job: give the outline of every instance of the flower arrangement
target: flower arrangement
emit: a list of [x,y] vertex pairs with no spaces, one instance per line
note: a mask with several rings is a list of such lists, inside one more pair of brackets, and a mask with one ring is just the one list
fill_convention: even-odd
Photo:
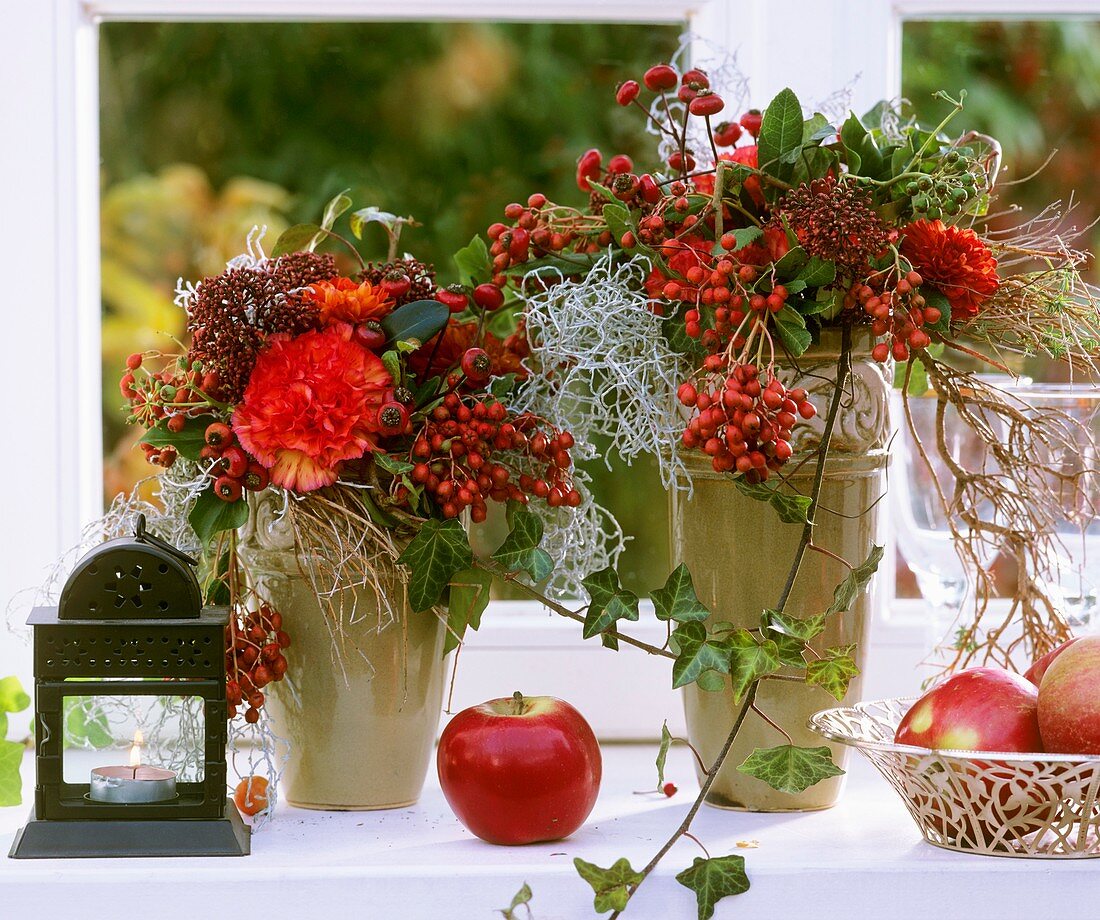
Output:
[[[1010,616],[1024,624],[1022,641],[1038,652],[1063,638],[1067,626],[1042,592],[1043,566],[1053,537],[1042,513],[1054,490],[1075,486],[1021,446],[1065,432],[1065,418],[1028,414],[1020,402],[946,355],[1005,370],[1003,352],[1042,352],[1084,371],[1100,350],[1100,317],[1057,209],[1009,230],[989,229],[1001,152],[991,137],[947,134],[948,119],[930,131],[886,104],[861,117],[806,113],[792,91],[726,121],[725,71],[659,64],[616,89],[616,103],[641,110],[656,138],[659,167],[643,173],[627,158],[588,150],[578,161],[579,208],[531,195],[456,255],[459,283],[440,287],[431,268],[396,252],[404,219],[368,207],[349,215],[352,235],[379,221],[391,236],[389,258],[368,265],[335,226],[352,204],[343,194],[330,203],[321,222],[290,227],[268,257],[254,245],[221,274],[180,290],[191,342],[181,353],[132,355],[121,384],[150,460],[166,469],[169,503],[185,515],[205,554],[207,596],[231,603],[238,617],[227,638],[232,698],[254,724],[289,640],[237,553],[237,531],[248,519],[247,492],[278,495],[298,552],[329,560],[328,582],[370,581],[380,567],[400,574],[413,612],[435,610],[448,623],[450,649],[481,619],[493,578],[505,579],[614,649],[626,644],[671,661],[673,685],[734,693],[738,713],[683,822],[641,871],[621,859],[607,869],[576,859],[577,871],[594,889],[596,910],[617,916],[676,840],[685,835],[750,712],[765,681],[808,683],[842,700],[857,670],[851,647],[813,648],[829,619],[847,611],[874,577],[883,548],[843,563],[847,573],[816,611],[787,610],[793,585],[813,542],[824,472],[857,347],[896,372],[907,396],[931,388],[980,435],[993,469],[954,468],[955,488],[940,487],[960,553],[978,571],[984,543],[1009,548],[1027,579]],[[698,597],[687,565],[679,565],[652,597],[655,615],[669,624],[669,641],[658,649],[623,631],[640,613],[639,597],[622,586],[614,565],[621,534],[587,494],[575,460],[594,458],[596,435],[611,435],[622,457],[654,454],[670,489],[691,489],[686,459],[697,455],[801,531],[782,592],[751,629],[717,619]],[[827,749],[791,743],[754,751],[737,769],[785,792],[799,792],[840,772]],[[696,894],[700,918],[710,917],[718,900],[748,889],[743,857],[706,855],[676,877]],[[827,333],[840,338],[839,358],[824,401],[791,380],[808,348]],[[508,505],[510,534],[488,558],[473,554],[461,518],[480,523],[494,500]],[[958,655],[1008,656],[1003,628],[983,626],[980,603]],[[359,267],[346,273],[316,247],[326,240],[348,248]],[[808,493],[791,488],[793,472],[809,461],[817,469]],[[672,737],[665,731],[658,759],[659,774]]]

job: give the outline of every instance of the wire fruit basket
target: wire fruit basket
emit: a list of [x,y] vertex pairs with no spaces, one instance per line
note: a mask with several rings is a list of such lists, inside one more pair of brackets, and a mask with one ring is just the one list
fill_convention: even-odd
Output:
[[940,847],[975,854],[1032,858],[1086,858],[1100,856],[1100,756],[1039,754],[933,750],[893,742],[897,726],[917,697],[888,699],[820,711],[809,719],[809,728],[828,739],[854,747],[872,762],[902,798],[927,842]]

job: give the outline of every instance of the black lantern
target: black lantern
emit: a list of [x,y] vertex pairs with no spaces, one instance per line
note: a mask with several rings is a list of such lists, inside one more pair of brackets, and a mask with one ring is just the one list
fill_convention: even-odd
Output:
[[[192,559],[147,531],[141,516],[134,537],[107,541],[81,558],[63,588],[59,607],[34,608],[27,623],[33,627],[36,759],[35,805],[29,821],[16,837],[9,855],[16,858],[242,855],[249,853],[249,830],[226,795],[226,681],[223,637],[229,614],[225,608],[203,607]],[[190,774],[141,763],[141,731],[136,732],[129,764],[98,767],[81,776],[66,769],[65,720],[76,701],[105,697],[133,699],[156,705],[189,703],[196,724],[201,720],[201,746]]]

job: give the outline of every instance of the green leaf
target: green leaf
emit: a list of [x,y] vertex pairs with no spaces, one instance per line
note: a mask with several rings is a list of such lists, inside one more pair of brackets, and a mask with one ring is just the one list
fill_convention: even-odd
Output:
[[232,502],[225,501],[218,497],[212,486],[199,495],[188,517],[189,522],[203,547],[207,546],[214,536],[220,532],[236,530],[248,521],[248,504],[243,498]]
[[926,369],[922,363],[911,356],[907,362],[895,362],[893,386],[896,389],[902,389],[905,385],[907,369],[911,365],[912,369],[909,375],[908,395],[914,397],[924,396],[930,390],[930,383]]
[[408,589],[410,605],[414,611],[424,610],[438,603],[444,590],[456,573],[470,567],[473,557],[466,531],[456,518],[443,521],[428,519],[397,560],[411,570]]
[[0,740],[0,807],[7,807],[19,805],[22,801],[20,768],[25,748],[23,744],[19,742]]
[[581,583],[591,597],[583,629],[583,637],[587,639],[603,633],[614,626],[621,619],[635,621],[639,620],[639,599],[634,593],[624,589],[620,585],[618,576],[613,568],[609,567],[584,578]]
[[789,304],[784,304],[781,310],[774,315],[775,327],[783,344],[794,358],[804,353],[811,343],[812,337],[806,326],[805,318]]
[[753,226],[727,231],[735,237],[735,245],[733,250],[725,250],[728,251],[736,251],[752,243],[763,235],[762,227]]
[[114,741],[106,715],[102,708],[96,704],[93,698],[65,697],[63,706],[65,735],[66,742],[79,746],[89,745],[96,749],[104,749],[112,746]]
[[401,382],[402,374],[400,353],[396,350],[392,349],[384,352],[381,357],[383,364],[395,385]]
[[549,576],[553,569],[553,561],[547,552],[540,547],[543,534],[543,524],[540,518],[532,512],[522,509],[513,512],[510,519],[511,530],[497,551],[491,557],[511,572],[526,571],[536,583]]
[[428,341],[445,327],[450,316],[448,307],[435,299],[410,302],[401,306],[380,321],[388,342],[415,340],[422,344]]
[[724,639],[729,649],[729,671],[735,698],[739,699],[753,682],[780,669],[781,665],[777,645],[770,639],[759,639],[745,629],[738,629]]
[[[19,712],[30,706],[31,698],[24,690],[18,678],[14,676],[10,676],[0,679],[0,712]],[[4,733],[0,733],[1,738]]]
[[651,596],[657,618],[664,621],[673,620],[680,623],[696,620],[705,620],[711,613],[698,598],[694,587],[692,577],[685,564],[681,563],[669,576],[664,586],[653,592]]
[[758,142],[758,161],[761,169],[770,172],[768,165],[777,163],[784,155],[801,146],[803,133],[803,116],[801,106],[792,89],[786,88],[779,93],[768,106],[763,115]]
[[850,681],[860,672],[853,657],[855,645],[827,648],[826,656],[812,661],[806,667],[806,684],[819,685],[839,701],[844,700]]
[[809,260],[799,271],[795,279],[801,281],[808,287],[819,287],[829,284],[835,279],[836,273],[835,263],[812,255]]
[[710,638],[704,625],[697,621],[681,624],[674,632],[672,638],[676,649],[677,657],[673,665],[673,689],[678,688],[699,680],[701,676],[708,672],[718,672],[722,674],[728,674],[730,670],[730,649],[723,641]]
[[769,486],[762,483],[754,484],[748,482],[742,477],[738,477],[733,480],[743,494],[760,501],[765,501],[770,503],[783,523],[800,524],[805,523],[812,499],[807,496],[780,491],[778,487]]
[[825,612],[826,616],[833,614],[847,611],[858,595],[867,585],[876,572],[879,564],[883,558],[884,550],[882,546],[873,545],[866,560],[858,566],[850,571],[843,581],[834,590],[834,597],[833,602]]
[[489,277],[492,272],[492,265],[487,246],[483,239],[479,236],[475,235],[467,246],[457,251],[453,258],[459,274],[460,283],[472,286]]
[[511,394],[516,383],[517,377],[517,373],[509,373],[493,378],[488,385],[488,391],[493,397],[499,401],[505,401]]
[[801,246],[793,245],[775,264],[775,272],[782,279],[793,279],[801,269],[808,261],[809,257]]
[[147,443],[159,448],[170,446],[175,447],[180,456],[193,461],[200,461],[200,453],[205,445],[205,430],[208,423],[187,419],[182,430],[178,432],[170,431],[167,427],[167,420],[160,421],[141,438],[140,443]]
[[656,766],[658,779],[657,784],[657,789],[661,790],[665,782],[665,776],[664,772],[668,753],[672,743],[673,738],[668,728],[666,720],[662,725],[660,745],[656,760]]
[[332,229],[337,219],[351,207],[352,201],[348,194],[349,188],[345,190],[333,197],[326,205],[323,214],[321,224],[322,229],[328,231]]
[[443,654],[446,655],[460,644],[468,627],[475,631],[479,629],[482,616],[489,602],[492,577],[489,573],[477,568],[468,568],[457,573],[451,578],[448,599],[448,629],[446,633]]
[[805,654],[806,644],[803,640],[776,632],[771,632],[769,638],[776,644],[778,660],[785,666],[804,669],[806,665]]
[[414,470],[414,464],[393,457],[381,451],[378,451],[371,454],[376,464],[394,476],[401,476]]
[[761,780],[778,791],[790,794],[799,794],[824,779],[845,773],[832,760],[830,749],[825,746],[810,748],[788,744],[768,749],[757,749],[738,767],[738,771]]
[[620,204],[609,204],[604,205],[602,214],[616,243],[622,246],[622,240],[625,233],[635,231],[628,209]]
[[830,138],[836,134],[837,130],[822,113],[814,113],[811,118],[804,121],[802,141],[803,145],[817,143]]
[[842,127],[839,135],[842,144],[849,153],[848,162],[851,173],[878,178],[883,169],[883,159],[871,134],[855,114],[851,113]]
[[795,186],[807,183],[811,180],[825,176],[831,168],[835,171],[839,161],[838,155],[834,150],[821,147],[803,147],[795,161],[792,173],[789,182]]
[[930,285],[922,287],[920,292],[926,302],[926,306],[938,308],[941,312],[940,319],[934,324],[928,324],[927,328],[943,336],[950,335],[951,307],[950,302],[944,293]]
[[767,608],[764,612],[764,621],[768,629],[780,634],[798,639],[804,642],[811,640],[822,632],[825,628],[826,616],[821,614],[806,618],[799,618],[787,613],[784,613]]
[[[532,899],[533,894],[529,884],[525,882],[513,897],[509,907],[499,910],[505,920],[518,920],[518,916],[516,912],[521,905],[526,907]],[[527,907],[528,916],[531,916],[530,907]]]
[[709,920],[713,917],[716,903],[726,897],[743,893],[749,889],[750,885],[745,869],[744,857],[737,855],[729,855],[709,858],[696,857],[690,867],[677,874],[676,881],[695,892],[697,900],[698,920]]
[[594,906],[596,913],[625,910],[632,893],[631,889],[639,884],[643,878],[642,874],[634,870],[626,858],[620,858],[609,868],[605,869],[578,858],[574,859],[575,868],[580,875],[595,891]]
[[280,235],[272,251],[271,257],[278,257],[290,253],[304,250],[312,251],[320,240],[324,232],[319,225],[312,223],[302,223],[291,226]]
[[368,223],[379,223],[390,233],[403,224],[412,224],[412,219],[408,217],[401,217],[391,213],[383,211],[377,207],[373,206],[354,211],[350,219],[350,227],[354,236],[358,239],[362,239],[362,233]]

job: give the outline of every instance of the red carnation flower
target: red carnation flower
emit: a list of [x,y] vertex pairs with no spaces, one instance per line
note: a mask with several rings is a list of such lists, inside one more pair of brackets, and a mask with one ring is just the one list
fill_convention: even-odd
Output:
[[302,493],[335,483],[342,461],[358,458],[376,447],[377,413],[392,380],[379,357],[352,340],[352,326],[338,323],[323,330],[309,332],[294,338],[279,335],[269,338],[269,347],[259,355],[242,399],[233,416],[232,427],[244,448],[269,470],[273,484]]
[[[758,168],[758,146],[754,144],[737,148],[732,151],[719,154],[719,160],[737,163],[753,168]],[[760,177],[755,174],[746,178],[743,184],[745,189],[757,206],[762,208],[766,203],[762,188]],[[708,174],[695,177],[694,181],[696,190],[703,194],[712,195],[714,191],[715,178],[713,174]]]
[[996,260],[983,242],[973,230],[944,225],[942,221],[919,220],[904,228],[900,250],[926,282],[940,289],[951,304],[951,313],[954,320],[966,319],[977,315],[983,303],[998,289],[1000,282],[996,272]]

